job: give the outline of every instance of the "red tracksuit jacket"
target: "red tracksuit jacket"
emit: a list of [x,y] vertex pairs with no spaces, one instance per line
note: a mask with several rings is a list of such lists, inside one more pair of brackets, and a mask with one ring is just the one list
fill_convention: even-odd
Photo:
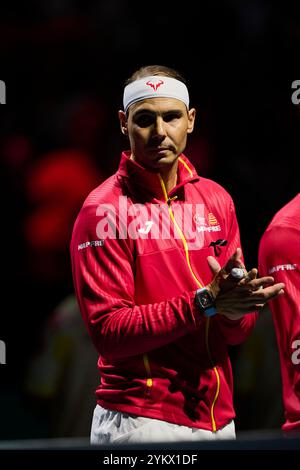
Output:
[[[207,255],[217,256],[221,267],[241,244],[234,205],[230,196],[219,184],[198,176],[194,168],[184,155],[179,156],[177,185],[168,195],[160,175],[147,170],[128,158],[128,153],[124,152],[117,172],[93,191],[86,199],[74,225],[71,246],[71,251],[74,285],[83,318],[99,355],[100,386],[96,391],[98,404],[106,408],[162,420],[182,425],[216,431],[234,418],[232,373],[227,346],[244,341],[255,324],[256,314],[250,314],[235,322],[217,314],[209,320],[200,314],[194,303],[195,290],[211,281],[212,276],[207,261]],[[220,239],[227,240],[227,245],[214,247],[213,243]]]
[[260,275],[272,275],[276,281],[285,283],[285,294],[277,297],[269,303],[274,323],[279,351],[283,391],[283,398],[285,414],[285,421],[282,427],[284,431],[300,430],[300,193],[282,208],[275,215],[261,238],[259,249],[259,267]]

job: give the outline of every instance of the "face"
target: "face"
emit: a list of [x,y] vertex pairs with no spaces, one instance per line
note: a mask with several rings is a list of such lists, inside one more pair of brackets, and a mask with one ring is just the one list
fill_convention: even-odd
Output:
[[130,106],[127,118],[123,111],[119,111],[119,116],[121,127],[123,134],[128,135],[133,159],[140,163],[145,167],[153,170],[171,166],[186,147],[187,135],[193,131],[195,116],[195,109],[188,110],[183,102],[172,98],[151,98],[136,103]]

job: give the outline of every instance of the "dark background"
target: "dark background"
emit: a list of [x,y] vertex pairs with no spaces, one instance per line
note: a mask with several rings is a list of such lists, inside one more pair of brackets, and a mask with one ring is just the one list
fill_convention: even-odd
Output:
[[[72,297],[73,291],[68,247],[73,222],[83,200],[89,191],[117,169],[121,150],[128,147],[120,135],[117,112],[122,106],[123,83],[139,66],[161,64],[175,68],[185,76],[189,85],[191,104],[197,108],[196,127],[185,152],[201,175],[214,179],[228,190],[235,201],[246,263],[249,268],[256,266],[259,239],[274,213],[299,192],[297,167],[299,148],[299,107],[291,103],[292,82],[298,78],[294,69],[298,60],[300,40],[299,7],[283,2],[229,0],[217,2],[150,2],[110,0],[90,0],[20,1],[12,0],[0,6],[0,79],[6,82],[7,102],[0,110],[1,225],[1,298],[0,339],[6,343],[6,365],[0,365],[0,439],[87,436],[89,431],[91,411],[94,405],[93,384],[98,382],[96,364]],[[278,358],[270,314],[265,314],[247,344],[232,350],[236,386],[237,430],[279,428],[283,420]],[[70,415],[64,412],[68,403]]]

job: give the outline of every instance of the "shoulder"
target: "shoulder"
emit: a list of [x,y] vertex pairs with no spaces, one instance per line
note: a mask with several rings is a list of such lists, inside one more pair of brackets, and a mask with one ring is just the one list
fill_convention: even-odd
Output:
[[270,238],[273,233],[275,239],[276,235],[290,234],[290,236],[294,235],[299,237],[300,229],[300,193],[298,195],[281,207],[275,214],[269,223],[262,237],[263,238]]
[[200,176],[199,175],[199,179],[198,184],[199,184],[209,190],[220,192],[220,193],[224,193],[229,194],[228,190],[223,186],[214,180]]
[[288,223],[289,221],[275,221],[273,220],[269,225],[263,234],[260,241],[260,247],[263,247],[265,251],[267,251],[271,253],[283,247],[288,251],[293,249],[293,247],[297,246],[300,253],[300,230],[298,226],[294,226],[294,224]]
[[92,206],[97,205],[101,203],[108,203],[108,202],[112,203],[117,202],[118,198],[122,191],[116,174],[114,174],[101,183],[101,184],[91,191],[86,198],[82,206],[82,210],[88,206]]
[[195,187],[199,192],[204,199],[209,200],[213,204],[217,204],[217,205],[234,207],[233,199],[231,195],[227,189],[217,182],[211,179],[203,177],[199,177],[199,179],[195,185]]
[[259,244],[258,256],[260,265],[271,265],[278,261],[278,264],[287,263],[287,260],[299,261],[300,249],[300,231],[299,226],[294,226],[294,221],[286,220],[273,219],[261,237]]
[[101,184],[90,192],[84,201],[75,219],[73,227],[73,239],[76,233],[94,231],[99,218],[99,214],[104,212],[106,210],[113,209],[115,213],[119,205],[119,200],[122,195],[122,189],[117,178],[116,174],[114,174],[101,183]]
[[85,217],[86,214],[96,213],[97,208],[98,208],[102,205],[107,207],[114,206],[118,207],[119,199],[123,194],[122,189],[116,174],[115,174],[108,178],[104,181],[98,186],[90,192],[84,201],[80,210],[77,217]]

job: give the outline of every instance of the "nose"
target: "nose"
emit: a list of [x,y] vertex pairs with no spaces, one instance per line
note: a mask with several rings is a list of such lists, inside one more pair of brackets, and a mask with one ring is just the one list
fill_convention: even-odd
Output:
[[153,131],[155,136],[164,137],[166,136],[165,124],[163,118],[159,116],[157,116],[154,126],[154,131]]

